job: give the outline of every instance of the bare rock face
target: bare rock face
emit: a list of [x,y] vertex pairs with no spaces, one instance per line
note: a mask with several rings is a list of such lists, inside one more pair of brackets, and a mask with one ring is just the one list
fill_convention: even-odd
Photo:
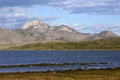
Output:
[[26,22],[22,28],[22,29],[26,30],[27,29],[37,30],[43,32],[45,32],[47,30],[55,30],[68,32],[72,33],[76,33],[78,32],[73,29],[65,25],[55,26],[50,26],[47,24],[43,23],[38,20],[34,20],[30,22]]
[[22,29],[26,30],[25,29],[33,28],[31,29],[46,29],[50,28],[49,25],[46,24],[41,22],[38,20],[34,20],[30,22],[26,22],[22,28]]
[[23,29],[27,29],[32,26],[38,26],[40,24],[38,20],[33,20],[35,21],[27,22],[26,22],[22,28]]
[[61,25],[59,26],[58,26],[55,28],[56,30],[68,32],[73,33],[79,33],[77,31],[65,25]]

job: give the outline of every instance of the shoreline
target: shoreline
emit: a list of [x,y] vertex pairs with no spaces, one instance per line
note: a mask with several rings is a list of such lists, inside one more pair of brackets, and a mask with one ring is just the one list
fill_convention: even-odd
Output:
[[50,72],[50,73],[63,72],[68,72],[81,71],[104,71],[108,70],[112,71],[116,70],[120,70],[120,67],[115,67],[117,68],[102,68],[98,69],[94,68],[90,69],[84,69],[86,68],[82,69],[82,68],[73,69],[59,70],[53,70],[39,71],[32,71],[18,72],[0,72],[0,74],[18,74],[31,73],[46,73]]
[[120,50],[120,49],[0,49],[0,51],[8,51],[6,50],[11,51],[18,50],[19,51],[23,50],[24,51],[34,51],[32,50],[41,51],[47,51],[45,50],[51,51],[55,51],[53,50],[60,51],[58,50],[64,51],[68,51],[66,50],[72,51],[76,51],[74,50],[78,51],[76,50],[80,51],[78,50],[82,51],[87,50],[87,51],[91,50],[95,51],[96,50],[100,51],[109,50],[107,51],[112,50],[117,50],[115,51],[119,50]]
[[0,73],[0,80],[120,80],[120,68],[116,69],[112,70],[114,69],[108,69],[104,70],[100,69],[102,70],[93,70],[95,69],[91,70],[80,70],[78,69],[79,70],[74,70],[58,71],[54,71],[38,72],[28,72],[18,73],[20,72],[16,73]]
[[0,65],[0,68],[8,68],[21,67],[31,67],[32,65],[32,67],[36,66],[40,67],[47,66],[59,66],[72,65],[79,65],[83,66],[87,65],[85,66],[91,65],[104,64],[111,64],[113,63],[105,62],[90,62],[92,63],[87,62],[85,63],[41,63],[33,64],[35,63],[31,64],[23,64],[9,65]]

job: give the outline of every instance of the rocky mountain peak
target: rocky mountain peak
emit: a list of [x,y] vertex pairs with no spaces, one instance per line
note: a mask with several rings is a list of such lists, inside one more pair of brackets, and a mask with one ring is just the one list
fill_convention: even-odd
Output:
[[30,22],[32,23],[30,24],[34,25],[38,25],[42,23],[43,22],[41,22],[38,20],[34,20]]
[[26,22],[22,28],[23,29],[25,30],[28,29],[36,30],[42,32],[49,30],[50,32],[50,30],[54,30],[55,32],[55,30],[67,32],[73,33],[77,33],[77,31],[65,25],[55,26],[49,26],[48,24],[44,23],[40,22],[42,21],[36,20],[32,20],[34,21]]
[[103,31],[99,33],[98,36],[101,37],[106,38],[113,37],[117,37],[119,36],[111,31]]
[[41,22],[42,21],[36,20],[32,20],[34,21],[27,22],[23,25],[22,29],[26,29],[30,28],[37,29],[46,29],[50,28],[49,25],[46,24]]
[[77,31],[65,25],[61,25],[57,27],[57,30],[69,32],[73,33],[77,33]]

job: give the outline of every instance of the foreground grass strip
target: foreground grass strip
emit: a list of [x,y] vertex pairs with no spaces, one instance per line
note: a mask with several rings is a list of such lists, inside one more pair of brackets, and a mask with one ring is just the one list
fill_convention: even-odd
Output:
[[116,70],[108,69],[106,70],[73,70],[59,71],[55,71],[51,72],[53,71],[41,72],[34,72],[18,73],[1,73],[0,76],[0,80],[120,80],[120,69],[114,69]]

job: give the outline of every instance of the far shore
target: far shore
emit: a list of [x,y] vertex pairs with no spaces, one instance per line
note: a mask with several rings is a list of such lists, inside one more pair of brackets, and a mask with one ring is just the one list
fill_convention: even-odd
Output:
[[4,48],[0,49],[1,50],[19,50],[17,51],[22,50],[24,51],[25,50],[31,51],[29,50],[49,50],[47,51],[51,50],[50,51],[54,50],[58,51],[56,50],[60,51],[59,50],[63,51],[72,50],[70,51],[74,50],[72,51],[77,50],[82,50],[80,51],[85,50],[89,50],[87,51],[92,50],[94,51],[99,50],[97,51],[101,50],[99,51],[110,50],[120,50],[120,49],[12,49],[8,47],[6,48]]
[[33,43],[25,44],[21,44],[17,45],[19,44],[6,45],[2,45],[0,46],[0,50],[120,50],[120,37],[116,38],[110,38],[97,40],[91,41],[82,41],[76,42],[72,41],[52,42],[43,42]]

